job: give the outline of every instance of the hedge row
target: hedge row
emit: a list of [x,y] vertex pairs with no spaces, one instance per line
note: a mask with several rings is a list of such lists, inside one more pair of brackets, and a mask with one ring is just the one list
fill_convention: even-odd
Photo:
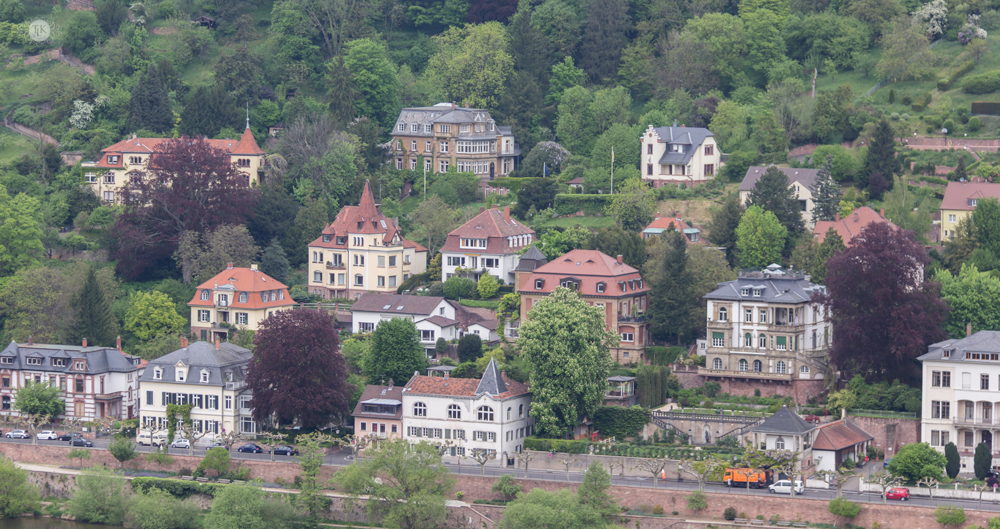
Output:
[[158,489],[168,493],[180,499],[184,499],[196,494],[204,494],[212,497],[223,486],[222,484],[202,483],[195,481],[185,481],[176,479],[172,479],[148,477],[136,477],[131,481],[133,490],[138,493],[144,493],[151,489]]
[[594,415],[594,429],[604,437],[614,437],[620,440],[630,437],[636,437],[644,426],[650,421],[650,412],[640,406],[623,407],[617,406],[599,406]]
[[979,101],[971,103],[971,114],[1000,115],[1000,102],[994,102]]
[[920,112],[924,110],[931,101],[932,95],[928,92],[915,98],[911,106],[912,110],[916,112]]
[[981,94],[992,93],[1000,88],[1000,69],[964,78],[962,82],[962,88],[964,92],[974,94]]
[[461,305],[470,307],[479,308],[486,308],[496,310],[499,305],[499,301],[479,300],[461,299],[459,302]]
[[582,440],[541,439],[529,437],[524,440],[524,448],[528,450],[554,452],[558,452],[574,454],[582,454],[587,453],[590,442]]
[[585,214],[594,215],[600,215],[604,213],[604,209],[612,195],[594,194],[565,194],[561,193],[555,195],[554,204],[554,209],[558,215],[570,215],[578,212],[582,210]]
[[938,80],[937,85],[938,90],[943,92],[948,91],[955,82],[975,67],[975,60],[970,60],[963,63],[946,77]]

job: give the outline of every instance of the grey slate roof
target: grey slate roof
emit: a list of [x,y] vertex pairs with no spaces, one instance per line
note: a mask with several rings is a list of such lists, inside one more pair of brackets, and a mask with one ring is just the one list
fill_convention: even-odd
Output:
[[697,148],[702,145],[707,137],[715,135],[707,129],[695,127],[658,127],[654,129],[659,138],[659,142],[671,145],[682,145],[682,152],[671,152],[669,146],[659,161],[660,164],[675,164],[680,165],[687,164],[691,159]]
[[779,434],[800,435],[810,431],[816,428],[816,426],[807,422],[799,416],[787,408],[787,406],[782,406],[779,410],[769,417],[762,423],[751,430],[752,432]]
[[518,265],[515,269],[515,271],[532,271],[541,266],[548,263],[547,259],[535,245],[532,245],[520,258]]
[[[9,345],[0,352],[0,357],[12,358],[10,364],[0,360],[0,367],[15,370],[28,370],[41,372],[78,373],[94,374],[114,372],[125,373],[137,371],[139,367],[131,362],[130,359],[114,348],[93,346],[89,347],[49,344],[18,344],[12,341]],[[86,359],[85,370],[76,370],[73,359]],[[66,366],[57,366],[53,364],[52,358],[66,358]],[[29,365],[26,359],[30,358],[41,358],[41,365]]]
[[[750,300],[766,302],[798,304],[810,301],[814,293],[825,293],[825,287],[811,282],[805,279],[804,275],[796,271],[787,271],[773,265],[766,270],[741,271],[736,280],[717,284],[718,288],[704,296],[705,299],[722,300]],[[744,288],[748,289],[748,295],[744,296],[742,292]],[[760,291],[760,296],[753,296],[756,290]]]
[[487,394],[494,396],[507,392],[507,387],[492,357],[475,391],[476,396]]
[[[184,348],[175,351],[151,361],[141,377],[140,382],[174,383],[196,386],[221,386],[226,382],[245,382],[244,370],[253,356],[251,351],[228,342],[222,342],[218,351],[211,342],[197,341]],[[183,382],[176,379],[175,367],[179,362],[188,367],[188,375]],[[201,370],[209,371],[209,381],[205,383],[200,382]],[[157,367],[163,371],[160,379],[153,379]],[[231,373],[232,379],[228,379]]]
[[[396,123],[406,123],[406,130],[398,133],[394,127],[393,133],[408,136],[425,136],[430,137],[435,134],[424,132],[422,125],[435,123],[457,124],[476,123],[487,123],[493,119],[485,109],[464,108],[457,105],[453,111],[450,103],[442,103],[431,107],[415,107],[402,109]],[[409,125],[415,123],[421,125],[418,131],[411,133]],[[461,139],[495,139],[495,135],[487,138],[479,138],[462,136]],[[511,133],[508,126],[507,134]]]
[[[798,182],[808,189],[812,189],[816,181],[819,169],[791,168],[781,168],[777,168],[782,171],[788,178],[790,182]],[[749,191],[753,190],[759,180],[769,167],[761,166],[751,166],[748,170],[739,188],[740,191]]]
[[[966,352],[975,353],[1000,353],[1000,331],[993,331],[983,330],[975,333],[970,336],[959,339],[951,339],[929,345],[927,353],[918,357],[918,360],[945,360],[957,362],[977,362],[981,360],[965,359]],[[950,356],[946,359],[943,354],[946,350],[950,352]]]
[[370,312],[404,314],[429,315],[444,298],[442,297],[372,293],[365,293],[352,305],[351,312]]

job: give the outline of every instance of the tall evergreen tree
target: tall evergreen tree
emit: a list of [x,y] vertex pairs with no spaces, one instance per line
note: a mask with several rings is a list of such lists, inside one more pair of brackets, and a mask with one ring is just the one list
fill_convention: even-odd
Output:
[[812,277],[811,279],[814,283],[821,284],[825,283],[826,273],[826,262],[832,257],[846,248],[842,238],[837,231],[831,227],[825,235],[824,241],[819,246],[817,252],[817,259],[811,271]]
[[966,166],[964,161],[964,157],[960,157],[958,164],[954,172],[954,176],[953,180],[957,181],[961,181],[967,178],[967,173]]
[[160,133],[164,133],[172,129],[173,117],[168,97],[155,65],[151,64],[146,72],[132,90],[129,106],[129,112],[127,127],[132,131],[144,129]]
[[616,77],[618,71],[622,52],[629,42],[627,34],[631,28],[627,14],[628,6],[624,0],[593,0],[590,5],[588,20],[581,39],[579,64],[588,74],[594,83],[601,84]]
[[75,302],[77,311],[76,334],[78,338],[86,338],[89,345],[106,346],[114,346],[116,336],[116,320],[112,312],[112,301],[99,283],[94,268],[89,268],[85,282]]
[[513,57],[516,71],[524,71],[531,74],[542,88],[546,80],[549,67],[548,61],[551,55],[551,47],[546,36],[531,24],[531,0],[520,0],[516,12],[510,19],[507,29],[509,36],[510,50]]
[[354,84],[351,72],[345,67],[344,58],[341,54],[327,62],[327,84],[329,88],[329,110],[338,128],[344,128],[355,116],[355,105],[357,97],[357,90]]
[[832,177],[832,155],[827,155],[824,161],[823,167],[818,171],[817,178],[811,190],[814,204],[813,217],[814,221],[830,221],[835,220],[839,207],[840,189]]
[[[860,177],[863,181],[858,183],[872,191],[869,178],[876,173],[880,173],[888,183],[888,190],[893,186],[893,176],[900,172],[900,162],[896,156],[895,133],[887,120],[883,118],[877,123],[869,145],[864,164]],[[877,195],[873,192],[871,197],[878,200],[881,196],[881,191]]]
[[659,333],[669,339],[676,338],[678,344],[685,338],[689,338],[695,330],[694,309],[700,298],[692,294],[696,279],[688,268],[687,241],[682,233],[672,230],[664,236],[668,238],[667,254],[663,260],[663,271],[658,284],[654,286],[650,299],[650,320],[654,329]]
[[718,247],[725,248],[727,261],[732,268],[736,265],[736,242],[737,238],[736,231],[745,208],[741,202],[738,193],[728,196],[719,207],[712,211],[709,227],[709,240]]
[[282,283],[286,282],[288,273],[290,266],[284,249],[276,237],[264,251],[260,263],[260,270]]
[[749,195],[749,205],[758,206],[765,211],[771,211],[786,229],[790,238],[804,231],[804,226],[801,214],[801,206],[786,174],[775,166],[770,166],[758,181]]
[[219,84],[212,87],[199,87],[189,96],[188,101],[181,113],[180,133],[189,136],[204,136],[210,138],[215,137],[223,127],[231,127],[237,130],[242,130],[243,121],[239,108],[232,96]]

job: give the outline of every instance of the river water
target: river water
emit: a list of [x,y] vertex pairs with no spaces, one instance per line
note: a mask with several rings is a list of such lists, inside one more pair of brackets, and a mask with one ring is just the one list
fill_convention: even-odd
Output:
[[100,525],[66,521],[45,517],[23,517],[15,519],[0,520],[0,529],[112,529],[119,526]]

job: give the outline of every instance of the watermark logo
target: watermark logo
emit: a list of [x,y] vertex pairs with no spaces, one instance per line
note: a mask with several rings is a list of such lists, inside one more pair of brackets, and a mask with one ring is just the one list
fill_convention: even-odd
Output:
[[28,30],[28,35],[31,40],[38,42],[42,42],[50,39],[52,32],[49,23],[42,19],[38,19],[30,23]]

